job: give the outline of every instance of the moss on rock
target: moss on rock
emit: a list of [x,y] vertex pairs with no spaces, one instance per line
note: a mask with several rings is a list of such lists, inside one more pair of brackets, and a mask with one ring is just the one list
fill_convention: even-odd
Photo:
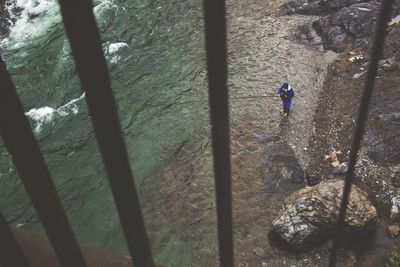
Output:
[[387,267],[399,267],[400,265],[400,250],[398,249],[396,249],[389,253],[386,265],[384,266]]

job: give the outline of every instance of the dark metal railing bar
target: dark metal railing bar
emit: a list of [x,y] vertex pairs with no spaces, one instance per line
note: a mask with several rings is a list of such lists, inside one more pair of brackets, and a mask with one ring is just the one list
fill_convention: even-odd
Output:
[[129,250],[135,266],[144,267],[150,267],[154,265],[141,210],[133,179],[130,164],[121,129],[106,63],[103,53],[100,36],[92,9],[91,1],[87,0],[59,0],[65,28],[70,44],[82,86],[86,94],[86,99],[102,156],[122,226]]
[[204,10],[207,63],[208,71],[209,99],[211,122],[213,156],[217,207],[219,251],[220,266],[229,267],[233,267],[234,263],[233,254],[232,207],[230,153],[229,130],[228,90],[227,85],[227,52],[226,31],[225,0],[203,0]]
[[49,239],[62,266],[87,266],[71,228],[43,157],[28,121],[24,114],[24,110],[13,85],[11,78],[2,59],[0,58],[0,132],[5,145],[12,157],[14,163],[22,180],[27,192],[46,231]]
[[27,267],[30,266],[18,242],[14,236],[9,226],[6,221],[1,212],[0,213],[0,266],[8,267],[11,266]]
[[336,266],[337,255],[337,251],[343,238],[344,224],[348,202],[354,175],[354,171],[357,160],[357,156],[360,144],[360,142],[364,132],[365,126],[368,116],[369,105],[373,90],[375,78],[378,67],[378,62],[381,57],[386,34],[386,30],[390,17],[393,0],[384,0],[381,5],[381,9],[373,47],[372,54],[361,100],[355,129],[354,133],[352,146],[350,151],[348,171],[345,178],[345,182],[339,215],[336,233],[337,233],[333,244],[329,265],[331,267]]

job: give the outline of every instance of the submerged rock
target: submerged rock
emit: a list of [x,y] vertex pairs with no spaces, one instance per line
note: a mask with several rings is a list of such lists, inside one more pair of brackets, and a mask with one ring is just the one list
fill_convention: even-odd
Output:
[[[328,180],[322,182],[315,186],[304,188],[295,192],[285,199],[282,210],[279,212],[278,216],[273,222],[274,229],[279,233],[282,238],[295,248],[300,249],[309,245],[309,243],[322,234],[327,233],[336,227],[343,191],[344,181],[340,180]],[[357,187],[353,185],[349,199],[349,203],[345,223],[345,230],[351,232],[368,232],[375,228],[377,224],[377,213],[375,208],[368,199],[366,193]]]

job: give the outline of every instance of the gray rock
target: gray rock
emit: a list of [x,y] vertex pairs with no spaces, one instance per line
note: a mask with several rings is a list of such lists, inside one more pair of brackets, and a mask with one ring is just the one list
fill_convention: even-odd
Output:
[[358,45],[369,47],[370,43],[369,39],[372,35],[376,24],[379,11],[380,3],[376,2],[368,2],[351,5],[353,6],[346,7],[317,21],[313,24],[317,32],[321,37],[324,43],[324,48],[330,50],[337,52],[339,52],[345,49],[347,43],[362,40]]
[[[326,16],[313,23],[313,27],[321,37],[326,50],[332,50],[336,52],[341,52],[350,44],[357,48],[369,51],[372,49],[373,39],[381,4],[381,1],[369,0],[293,0],[281,5],[280,12],[286,15],[290,14],[321,15]],[[398,41],[400,38],[400,29],[396,23],[389,24],[389,29],[383,53],[383,58],[394,57],[398,63],[400,60],[400,44]],[[391,17],[394,18],[400,14],[400,0],[395,0],[392,9]],[[310,36],[307,32],[303,32],[301,27],[296,33],[296,38],[302,40],[306,38],[309,42]]]
[[330,50],[337,51],[345,49],[348,42],[350,38],[347,34],[342,28],[338,26],[334,26],[328,30],[325,41],[326,45],[325,44],[325,49]]
[[368,129],[364,135],[362,140],[362,144],[365,145],[373,145],[377,143],[379,141],[378,138],[374,132],[370,129]]
[[399,42],[400,38],[400,28],[398,27],[391,27],[389,30],[388,34],[385,41],[385,45],[383,53],[383,58],[394,57],[397,61],[397,63],[400,59],[400,46]]
[[321,177],[317,175],[306,173],[305,177],[305,181],[306,180],[308,185],[311,186],[318,184],[321,180]]
[[380,146],[375,149],[368,152],[367,153],[370,159],[371,159],[376,162],[386,163],[393,164],[397,164],[400,160],[400,151],[397,150],[390,147],[386,145],[382,145],[384,146]]
[[396,225],[400,226],[400,198],[398,195],[397,197],[393,197],[391,200],[392,205],[390,213],[390,223]]
[[[348,44],[353,44],[354,47],[363,49],[369,51],[372,49],[375,28],[378,21],[378,16],[380,8],[380,1],[355,1],[347,1],[347,3],[340,3],[334,6],[341,9],[329,8],[336,11],[314,22],[313,26],[322,39],[325,49],[340,52],[344,50]],[[400,38],[400,28],[395,26],[390,26],[386,40],[383,54],[383,58],[394,57],[398,62],[400,59],[400,44],[398,41]],[[400,1],[396,0],[393,9],[392,17],[395,17],[400,11]]]
[[267,145],[269,153],[262,163],[265,170],[264,185],[260,187],[260,191],[264,193],[272,193],[286,192],[289,190],[292,192],[302,187],[305,178],[304,172],[292,149],[288,144],[281,140],[275,142],[271,142]]
[[348,162],[344,162],[342,163],[338,166],[334,168],[333,173],[336,175],[341,175],[347,173],[348,169]]
[[399,68],[399,63],[396,62],[397,60],[395,56],[394,55],[391,57],[387,58],[386,59],[384,55],[384,57],[385,59],[380,60],[378,64],[381,69],[390,70],[394,70],[398,68]]
[[[331,231],[336,225],[340,207],[341,199],[343,192],[344,181],[340,180],[326,180],[315,186],[307,187],[297,191],[285,199],[283,206],[277,217],[273,222],[273,226],[276,232],[286,241],[295,248],[302,249],[310,241],[322,234]],[[349,200],[347,215],[345,221],[346,231],[370,231],[376,227],[378,219],[376,209],[367,198],[367,194],[357,187],[353,185]]]
[[394,113],[378,115],[379,118],[388,123],[399,125],[400,125],[400,112],[394,112]]
[[399,188],[400,188],[400,172],[396,172],[394,176],[391,178],[391,182],[394,187]]
[[314,42],[313,30],[311,26],[312,25],[302,25],[296,28],[294,35],[295,39],[301,43],[310,43]]
[[328,13],[334,11],[338,10],[341,8],[349,6],[356,3],[365,2],[369,0],[293,0],[281,6],[281,12],[284,14],[295,14],[320,15]]
[[348,34],[353,36],[357,39],[363,38],[372,35],[374,31],[376,23],[378,22],[378,16],[380,8],[380,3],[374,2],[367,2],[353,5],[349,7],[341,9],[340,11],[336,12],[335,16],[332,17],[333,25],[341,25],[345,29]]

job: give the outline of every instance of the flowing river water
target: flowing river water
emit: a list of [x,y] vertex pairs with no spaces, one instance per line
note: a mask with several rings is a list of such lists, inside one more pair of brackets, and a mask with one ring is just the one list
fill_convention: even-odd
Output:
[[[167,266],[216,266],[218,261],[213,180],[210,146],[206,71],[201,1],[187,0],[162,1],[158,0],[131,1],[105,0],[94,2],[94,10],[101,35],[127,145],[154,254],[156,261]],[[305,185],[301,180],[294,184],[289,178],[305,169],[309,161],[307,146],[313,130],[313,116],[328,65],[335,57],[334,53],[324,52],[318,47],[307,47],[294,41],[292,37],[296,27],[314,20],[309,16],[279,16],[276,9],[287,1],[227,1],[230,105],[231,114],[232,162],[235,233],[235,255],[238,266],[307,266],[311,263],[322,266],[327,260],[317,253],[294,257],[280,252],[270,244],[268,235],[272,220],[279,210],[283,198],[295,189]],[[127,250],[94,135],[90,119],[63,28],[56,0],[7,0],[6,6],[10,14],[9,29],[2,36],[0,48],[41,148],[74,231],[80,242],[125,254]],[[5,147],[0,145],[0,196],[1,210],[11,225],[28,229],[42,229]],[[279,114],[279,98],[264,96],[274,94],[277,86],[285,81],[291,82],[297,91],[289,121],[283,121]]]

